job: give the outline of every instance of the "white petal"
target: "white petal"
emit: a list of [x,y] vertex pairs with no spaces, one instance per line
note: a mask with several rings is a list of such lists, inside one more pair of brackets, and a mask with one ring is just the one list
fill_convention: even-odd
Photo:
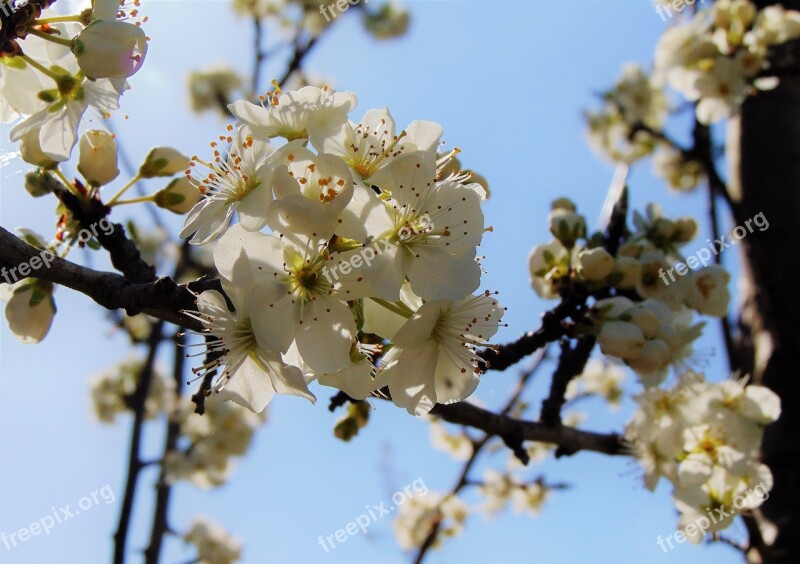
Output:
[[224,388],[218,392],[218,399],[231,401],[259,414],[276,394],[265,366],[258,359],[254,352],[247,355],[243,361],[232,373]]
[[279,283],[264,281],[254,285],[248,292],[246,309],[252,323],[252,328],[260,347],[269,351],[286,352],[294,339],[296,323],[297,308],[288,295],[286,287]]
[[231,280],[235,280],[238,285],[247,287],[256,279],[279,279],[284,273],[283,265],[284,259],[283,246],[279,238],[257,232],[248,231],[241,226],[237,225],[230,229],[220,239],[214,251],[214,260],[216,268],[222,277]]
[[470,396],[478,386],[479,378],[471,366],[465,367],[455,363],[446,351],[442,351],[439,356],[435,376],[435,386],[437,403],[448,404],[463,400]]
[[236,208],[239,221],[243,228],[249,231],[260,231],[267,223],[266,215],[269,209],[272,198],[269,186],[262,184],[253,190],[241,200]]
[[349,354],[356,335],[356,325],[352,313],[344,303],[324,296],[319,296],[304,305],[302,323],[298,325],[296,337],[298,349],[303,359],[313,371],[323,373],[334,373],[346,367],[350,362]]
[[415,293],[426,300],[459,300],[477,290],[480,284],[481,271],[480,266],[469,254],[456,257],[441,248],[421,245],[411,245],[411,252],[415,253],[415,257],[408,260],[407,276]]
[[55,315],[55,310],[52,295],[48,295],[32,308],[30,301],[36,287],[32,287],[22,292],[17,291],[9,300],[6,306],[5,314],[11,330],[22,343],[33,344],[41,342],[49,332]]
[[288,366],[282,361],[277,353],[267,353],[259,351],[259,359],[266,366],[275,390],[278,394],[292,395],[308,399],[311,403],[315,403],[316,399],[314,395],[308,390],[308,386],[300,369],[294,366]]
[[362,400],[369,396],[370,393],[378,388],[376,381],[372,379],[373,365],[366,359],[360,362],[355,363],[334,374],[327,374],[320,376],[318,380],[320,384],[336,388],[343,391],[353,399]]
[[[413,355],[409,355],[400,349],[394,349],[386,354],[389,359],[389,366],[382,375],[383,379],[388,379],[389,387],[393,402],[400,407],[406,408],[410,414],[422,415],[428,412],[433,408],[437,401],[434,383],[434,373],[438,356],[438,351],[435,343],[429,343],[423,347],[415,349]],[[392,363],[393,357],[397,357],[399,361]]]

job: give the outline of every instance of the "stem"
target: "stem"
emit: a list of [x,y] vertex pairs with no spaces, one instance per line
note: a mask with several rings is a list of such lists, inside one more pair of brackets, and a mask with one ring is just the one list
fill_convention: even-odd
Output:
[[41,72],[49,77],[58,83],[60,79],[59,75],[49,69],[45,67],[40,63],[33,59],[27,55],[23,54],[17,55],[37,70]]
[[154,366],[158,349],[162,341],[164,321],[159,321],[153,325],[151,335],[148,342],[149,349],[147,358],[140,375],[137,387],[132,398],[134,413],[134,420],[131,433],[128,470],[124,496],[117,530],[114,535],[114,564],[124,564],[126,545],[133,507],[139,473],[143,467],[140,455],[142,428],[144,422],[145,406],[154,372]]
[[79,13],[78,15],[64,16],[57,16],[34,20],[30,25],[36,26],[40,25],[56,23],[67,22],[82,22],[83,20],[82,16]]
[[109,203],[109,207],[146,202],[150,202],[154,201],[155,195],[145,196],[127,200],[123,200]]
[[61,168],[56,167],[52,171],[61,181],[69,191],[77,197],[83,199],[84,197],[77,189],[72,182],[69,181],[69,180],[60,169]]
[[34,29],[27,29],[28,33],[35,36],[54,43],[71,48],[72,46],[72,40],[59,37]]
[[383,299],[379,298],[371,297],[370,299],[376,303],[393,312],[407,319],[411,318],[414,312],[411,311],[408,307],[403,304],[397,303],[393,303]]
[[107,203],[108,206],[113,206],[125,193],[129,189],[142,178],[138,172],[134,177],[119,190]]

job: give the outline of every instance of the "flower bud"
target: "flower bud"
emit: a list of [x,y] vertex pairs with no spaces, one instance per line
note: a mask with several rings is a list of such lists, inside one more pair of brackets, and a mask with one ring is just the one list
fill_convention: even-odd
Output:
[[678,218],[674,223],[675,231],[674,229],[673,240],[677,243],[686,243],[692,240],[696,236],[698,228],[697,222],[692,217]]
[[626,297],[622,296],[617,296],[615,297],[607,298],[597,301],[593,307],[595,316],[596,316],[600,319],[617,319],[635,305],[633,301]]
[[160,207],[181,215],[189,212],[199,200],[201,196],[196,187],[185,177],[181,177],[174,180],[165,188],[155,194],[154,202]]
[[727,312],[730,299],[730,294],[727,286],[730,280],[730,275],[725,269],[717,265],[712,265],[692,273],[688,287],[687,305],[700,313],[716,317],[723,317]]
[[125,22],[117,21],[95,20],[73,39],[72,48],[81,69],[87,77],[95,79],[106,78],[127,78],[136,73],[141,67],[147,53],[147,39],[143,30],[138,26]]
[[32,344],[41,342],[49,332],[56,310],[53,294],[54,287],[52,283],[34,279],[24,279],[12,285],[0,284],[0,300],[7,302],[5,309],[5,316],[12,332],[23,344]]
[[189,165],[190,159],[175,149],[168,147],[159,147],[151,149],[140,168],[139,174],[142,178],[165,177],[171,176],[186,169]]
[[567,274],[569,267],[569,254],[559,241],[553,241],[549,243],[535,246],[529,256],[529,268],[532,286],[538,295],[545,299],[553,299],[558,297],[558,281]]
[[586,233],[585,221],[583,217],[573,212],[563,208],[559,208],[552,210],[548,216],[549,227],[550,231],[558,240],[562,242],[567,249],[571,249],[579,238],[584,237]]
[[39,169],[37,170],[26,174],[25,181],[25,189],[32,197],[37,198],[49,194],[51,190],[48,182],[47,173]]
[[89,130],[81,138],[79,144],[80,155],[78,169],[88,183],[94,186],[103,186],[115,179],[119,174],[117,159],[117,146],[113,135],[105,131],[99,130]]
[[[637,357],[626,359],[626,363],[636,372],[641,375],[649,375],[661,370],[667,366],[671,356],[671,352],[669,346],[664,341],[656,339],[647,341],[641,349],[641,353]],[[645,382],[650,385],[656,385],[660,382]]]
[[56,167],[58,163],[46,155],[43,151],[39,139],[41,129],[37,127],[31,129],[20,138],[19,143],[19,147],[20,153],[24,161],[30,164],[46,169],[51,169]]
[[591,281],[598,281],[603,279],[610,274],[614,270],[615,262],[613,257],[603,248],[596,248],[583,251],[578,255],[578,270],[584,279]]
[[574,202],[568,198],[563,197],[555,200],[551,203],[551,210],[563,209],[568,211],[575,212],[578,210]]
[[675,233],[675,224],[672,220],[658,216],[651,224],[649,234],[649,238],[655,242],[660,243],[672,240]]
[[636,358],[642,354],[645,346],[645,340],[644,335],[640,328],[631,323],[620,321],[609,321],[604,323],[598,337],[598,343],[603,353],[612,356],[627,360]]
[[632,323],[641,329],[646,339],[653,339],[658,333],[661,325],[658,316],[642,304],[638,304],[626,311],[622,318],[625,321]]
[[402,36],[407,31],[411,17],[406,9],[390,3],[385,3],[375,11],[365,10],[363,18],[365,27],[375,38],[380,40]]
[[623,289],[632,289],[638,284],[641,274],[641,265],[637,259],[627,256],[617,256],[615,266],[612,276],[612,282],[615,287]]

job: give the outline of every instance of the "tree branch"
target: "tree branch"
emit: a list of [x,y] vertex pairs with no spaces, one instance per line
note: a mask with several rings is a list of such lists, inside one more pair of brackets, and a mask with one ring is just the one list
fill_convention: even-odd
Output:
[[27,35],[27,29],[31,22],[39,18],[42,12],[53,4],[57,0],[29,0],[28,4],[11,7],[9,2],[4,1],[3,4],[6,9],[0,11],[0,21],[2,25],[0,29],[0,58],[6,55],[13,56],[23,53],[17,39],[24,39]]
[[[135,243],[126,237],[124,225],[111,223],[107,219],[111,209],[97,199],[82,200],[62,187],[60,183],[51,182],[55,194],[79,223],[81,228],[91,231],[96,237],[101,246],[109,253],[112,265],[128,279],[134,282],[151,282],[157,279],[155,268],[144,261]],[[109,222],[110,230],[99,229],[103,221]]]
[[[162,458],[160,475],[156,487],[156,503],[153,518],[149,545],[145,551],[145,563],[150,564],[158,564],[164,535],[169,529],[168,518],[168,509],[171,493],[171,486],[167,480],[166,461],[169,454],[176,450],[180,433],[181,423],[177,420],[169,417],[168,421]],[[173,371],[176,405],[182,397],[183,376],[186,357],[182,346],[185,338],[182,334],[178,334],[175,339],[175,345]]]
[[[135,283],[118,274],[96,271],[54,256],[48,267],[43,267],[32,273],[33,277],[67,287],[86,295],[105,308],[111,310],[123,309],[131,316],[143,313],[171,323],[198,331],[203,329],[202,323],[179,313],[183,310],[196,310],[194,293],[211,289],[222,291],[219,279],[202,279],[182,286],[169,277],[164,277],[148,283]],[[28,262],[34,257],[40,257],[42,252],[0,226],[0,265],[10,270]]]
[[[485,447],[492,437],[489,433],[480,439],[474,442],[472,454],[465,464],[451,492],[451,496],[457,495],[464,487],[477,484],[469,478],[469,473]],[[546,354],[545,348],[533,362],[532,366],[521,374],[516,388],[500,414],[507,415],[513,410],[519,401],[527,385],[533,376],[542,365]],[[425,556],[437,538],[441,524],[441,520],[437,520],[432,527],[419,549],[414,564],[421,564]]]
[[311,38],[307,43],[303,44],[298,36],[295,38],[294,49],[292,56],[283,75],[277,82],[282,88],[286,83],[294,72],[301,69],[303,60],[308,53],[316,44],[320,36],[318,36]]
[[566,339],[561,342],[561,353],[557,369],[553,374],[549,396],[543,401],[540,419],[545,425],[556,426],[561,424],[561,410],[565,402],[565,396],[569,382],[575,377],[582,373],[597,340],[592,336],[584,335],[579,338],[574,349]]
[[527,333],[516,341],[500,346],[495,349],[484,349],[478,355],[485,361],[480,368],[485,371],[491,370],[502,371],[508,368],[552,342],[556,341],[565,335],[568,330],[562,322],[574,315],[585,302],[585,298],[580,298],[574,295],[568,295],[553,309],[543,314],[541,327],[536,331]]
[[117,529],[114,535],[114,553],[113,560],[114,564],[123,564],[125,560],[125,554],[127,538],[139,474],[144,465],[140,457],[141,435],[145,414],[145,405],[154,373],[154,366],[158,350],[163,338],[163,321],[158,321],[153,326],[148,344],[149,348],[148,354],[139,377],[136,389],[131,399],[131,403],[134,415],[131,433],[128,470],[124,495]]
[[514,438],[518,437],[523,440],[550,443],[560,447],[557,456],[567,456],[582,451],[589,451],[612,455],[628,455],[629,453],[623,438],[617,434],[602,434],[580,430],[562,425],[550,426],[541,423],[514,419],[506,415],[497,414],[465,402],[446,405],[436,405],[431,412],[449,422],[472,427],[502,438],[510,437]]

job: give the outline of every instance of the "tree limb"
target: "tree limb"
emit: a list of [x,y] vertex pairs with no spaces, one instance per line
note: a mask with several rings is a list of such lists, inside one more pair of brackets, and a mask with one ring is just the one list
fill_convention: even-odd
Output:
[[[143,313],[174,324],[198,331],[203,329],[202,323],[181,314],[182,310],[196,310],[194,293],[211,289],[222,291],[220,281],[215,279],[202,279],[182,286],[169,277],[163,277],[149,283],[135,283],[118,274],[93,270],[73,263],[55,256],[48,267],[43,267],[32,273],[33,277],[67,287],[86,295],[105,308],[111,310],[123,309],[131,316]],[[41,256],[42,251],[30,245],[0,226],[0,266],[11,269],[28,262],[33,258]]]
[[126,544],[135,497],[139,474],[144,465],[140,457],[142,428],[145,415],[145,406],[154,373],[154,367],[158,350],[163,338],[163,321],[159,321],[154,324],[148,344],[149,348],[147,357],[140,373],[136,389],[131,399],[131,403],[134,414],[134,419],[131,432],[128,467],[125,490],[117,529],[114,535],[114,564],[123,564],[125,560]]
[[469,426],[499,437],[519,437],[523,440],[550,443],[560,447],[557,456],[571,455],[581,451],[589,451],[612,455],[628,455],[629,451],[623,438],[617,434],[602,434],[580,430],[562,425],[550,426],[537,422],[518,420],[502,414],[497,414],[465,402],[446,405],[437,404],[430,413],[436,415],[451,423]]

